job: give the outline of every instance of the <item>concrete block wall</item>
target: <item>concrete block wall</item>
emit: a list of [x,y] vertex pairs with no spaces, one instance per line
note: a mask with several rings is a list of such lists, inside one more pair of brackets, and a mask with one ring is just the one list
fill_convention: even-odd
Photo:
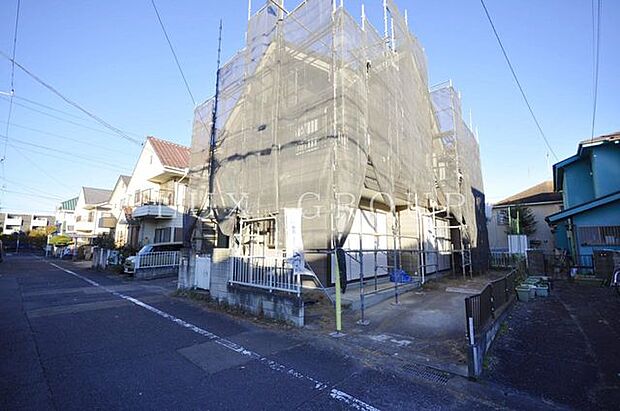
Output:
[[138,280],[148,280],[157,278],[172,277],[178,275],[178,267],[157,267],[155,268],[140,268],[136,269],[134,274],[134,278]]
[[[211,298],[219,303],[237,307],[249,313],[263,316],[267,318],[283,321],[300,327],[304,326],[304,306],[302,298],[292,294],[267,290],[234,284],[229,284],[230,266],[230,250],[215,248],[211,258],[210,285],[209,290]],[[191,252],[185,265],[183,260],[179,272],[179,288],[188,289],[193,287],[193,271],[196,265],[191,262],[194,258]]]

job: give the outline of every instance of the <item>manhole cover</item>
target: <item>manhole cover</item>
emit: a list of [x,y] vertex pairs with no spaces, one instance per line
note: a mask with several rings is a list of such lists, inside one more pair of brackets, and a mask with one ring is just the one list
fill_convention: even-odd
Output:
[[452,375],[424,366],[410,363],[402,366],[403,371],[404,371],[409,375],[426,380],[433,383],[445,385],[449,380],[452,376]]

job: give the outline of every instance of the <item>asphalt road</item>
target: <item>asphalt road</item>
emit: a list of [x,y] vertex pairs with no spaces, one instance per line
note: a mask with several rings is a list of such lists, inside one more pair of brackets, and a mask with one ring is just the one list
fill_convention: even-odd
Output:
[[29,256],[8,256],[0,266],[0,409],[206,409],[430,409],[494,408],[492,404],[447,391],[445,387],[411,381],[391,372],[365,366],[362,361],[277,330],[273,330],[198,306],[184,299],[170,296],[170,287],[162,287],[162,282],[136,282],[75,267],[72,263]]

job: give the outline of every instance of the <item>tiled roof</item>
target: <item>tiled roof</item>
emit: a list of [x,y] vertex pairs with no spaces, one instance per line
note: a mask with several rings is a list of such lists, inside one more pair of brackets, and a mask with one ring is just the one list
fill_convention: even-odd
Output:
[[549,180],[538,184],[503,200],[502,200],[494,205],[496,206],[518,204],[522,204],[546,202],[561,201],[562,197],[561,193],[554,191],[553,182]]
[[77,197],[67,200],[61,202],[60,209],[63,210],[75,210],[76,205],[78,200],[78,197]]
[[616,141],[620,140],[620,131],[617,132],[605,135],[598,136],[593,138],[594,139],[587,139],[580,142],[580,145],[586,145],[594,143],[603,142],[605,142],[610,141],[608,142]]
[[184,169],[189,167],[190,155],[190,151],[189,147],[184,146],[164,140],[158,139],[154,137],[147,137],[147,141],[149,141],[164,167],[170,167]]
[[84,194],[85,204],[100,204],[106,202],[111,198],[112,190],[103,189],[88,187],[83,187]]

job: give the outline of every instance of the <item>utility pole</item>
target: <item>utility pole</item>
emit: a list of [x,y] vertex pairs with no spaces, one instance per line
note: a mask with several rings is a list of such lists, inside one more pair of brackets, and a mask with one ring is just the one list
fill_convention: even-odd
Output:
[[208,192],[208,198],[209,214],[213,208],[212,200],[214,187],[214,164],[215,166],[214,158],[217,133],[216,125],[219,94],[220,75],[221,53],[222,27],[222,19],[220,19],[219,27],[218,46],[217,62],[216,81],[214,101],[212,112],[212,120],[210,138],[209,169]]

